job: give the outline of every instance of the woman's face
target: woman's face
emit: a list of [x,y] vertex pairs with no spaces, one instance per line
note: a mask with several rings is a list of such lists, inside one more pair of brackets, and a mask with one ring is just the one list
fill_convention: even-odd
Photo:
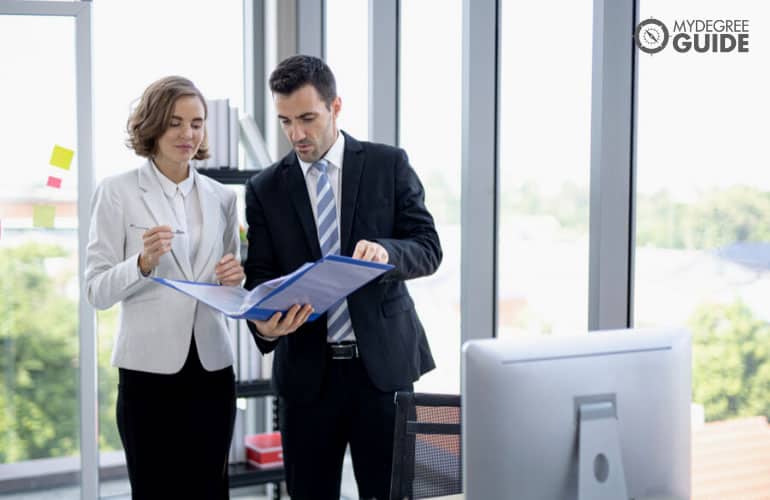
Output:
[[183,96],[176,100],[171,120],[168,128],[158,140],[156,158],[161,163],[173,163],[184,167],[195,156],[203,140],[204,134],[205,120],[203,104],[197,96]]

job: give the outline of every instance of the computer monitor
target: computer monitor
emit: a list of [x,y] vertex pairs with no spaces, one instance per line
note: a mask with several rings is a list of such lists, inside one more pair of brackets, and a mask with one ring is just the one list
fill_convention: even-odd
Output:
[[689,333],[683,330],[652,330],[632,329],[585,333],[575,336],[538,337],[469,341],[463,346],[462,403],[463,477],[467,500],[507,499],[548,500],[561,499],[690,498],[690,384],[691,362]]

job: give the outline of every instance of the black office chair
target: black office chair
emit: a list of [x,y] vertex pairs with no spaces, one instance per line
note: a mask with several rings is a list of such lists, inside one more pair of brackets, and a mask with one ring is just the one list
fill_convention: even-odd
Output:
[[406,392],[397,392],[395,398],[396,410],[390,500],[417,499],[458,494],[462,492],[461,419],[461,399],[459,395],[425,394]]

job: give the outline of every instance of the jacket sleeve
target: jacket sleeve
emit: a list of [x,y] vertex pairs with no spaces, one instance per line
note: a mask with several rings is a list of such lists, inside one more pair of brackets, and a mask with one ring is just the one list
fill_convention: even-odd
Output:
[[89,240],[86,251],[86,260],[84,277],[87,301],[97,309],[106,309],[121,301],[146,286],[153,281],[142,276],[138,267],[139,252],[129,256],[125,256],[125,229],[122,223],[123,217],[122,200],[114,184],[105,180],[97,189],[92,199],[89,232]]
[[227,198],[225,203],[226,207],[226,226],[223,235],[223,242],[224,254],[232,253],[236,258],[239,263],[241,261],[240,248],[240,242],[239,221],[237,211],[237,197],[234,192],[227,190]]
[[[252,178],[246,184],[245,194],[246,216],[248,227],[247,237],[248,241],[248,249],[244,270],[246,275],[245,288],[251,290],[262,283],[278,276],[275,272],[276,266],[269,228],[267,224],[263,207],[254,184],[256,180]],[[282,339],[274,340],[269,340],[261,336],[252,322],[247,321],[247,325],[252,333],[258,347],[262,353],[266,354],[274,350]]]
[[435,272],[442,260],[442,251],[438,235],[435,228],[433,218],[424,205],[424,189],[416,173],[409,163],[407,155],[403,150],[399,150],[399,155],[395,169],[395,217],[392,238],[379,238],[375,240],[388,251],[389,263],[396,267],[384,275],[380,281],[408,280],[429,275]]

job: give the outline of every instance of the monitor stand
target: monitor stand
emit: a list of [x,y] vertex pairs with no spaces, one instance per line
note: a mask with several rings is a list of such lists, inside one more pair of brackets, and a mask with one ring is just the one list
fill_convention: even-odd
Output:
[[578,465],[578,500],[609,500],[628,499],[628,496],[619,442],[618,424],[614,403],[609,401],[597,402],[579,404]]

